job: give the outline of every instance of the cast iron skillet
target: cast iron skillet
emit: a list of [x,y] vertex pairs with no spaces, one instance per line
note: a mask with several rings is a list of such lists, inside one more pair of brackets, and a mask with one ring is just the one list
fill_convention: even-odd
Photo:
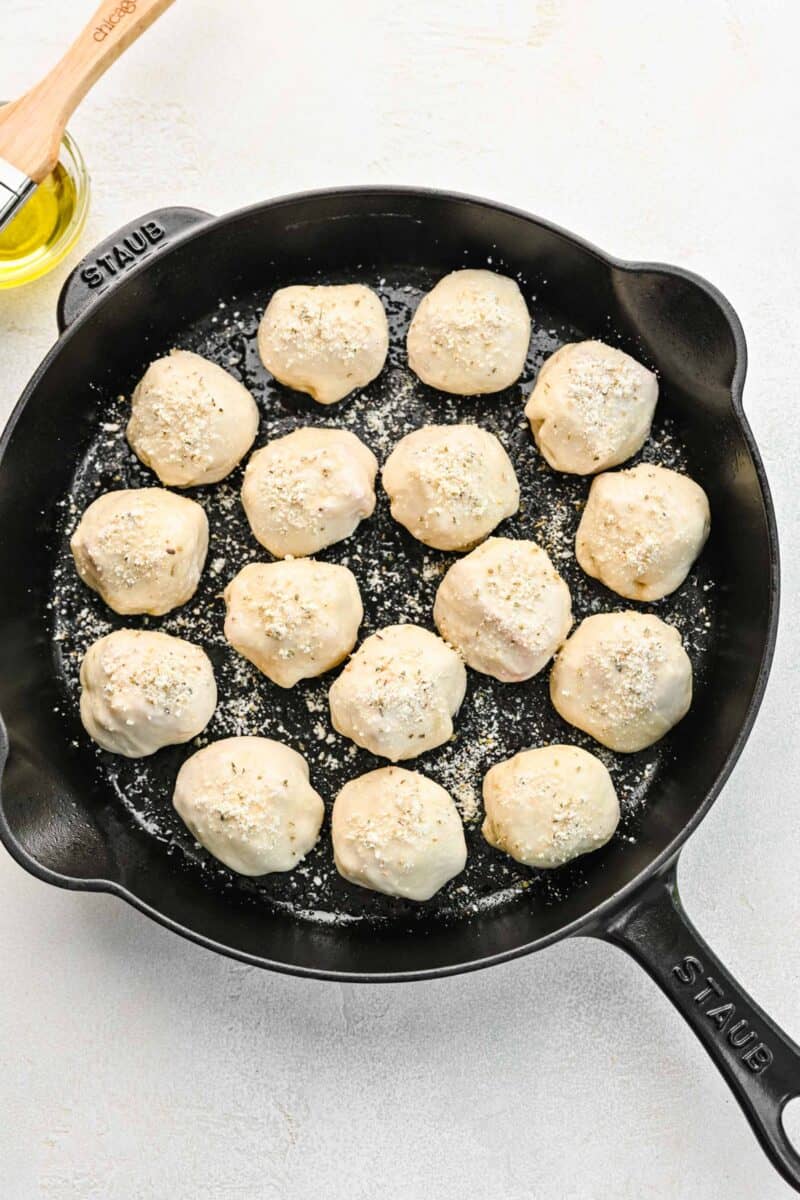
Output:
[[[5,760],[0,833],[11,854],[32,874],[58,886],[115,893],[163,924],[202,945],[259,966],[326,979],[367,981],[424,979],[487,966],[576,934],[602,938],[624,948],[646,969],[685,1017],[727,1080],[774,1165],[800,1191],[800,1159],[784,1132],[781,1115],[787,1100],[800,1094],[800,1051],[735,982],[685,917],[676,890],[679,847],[711,806],[743,747],[764,692],[777,630],[779,575],[775,519],[763,467],[741,406],[746,350],[740,323],[727,301],[709,284],[677,268],[617,261],[566,232],[518,211],[468,197],[407,189],[349,189],[289,197],[215,219],[194,210],[168,209],[131,223],[92,252],[67,280],[59,304],[60,337],[21,397],[0,444],[0,701],[6,724],[0,749]],[[160,804],[160,776],[117,777],[80,735],[69,698],[69,671],[54,640],[52,610],[64,547],[63,499],[126,482],[154,482],[131,465],[106,478],[94,451],[97,429],[149,360],[173,343],[239,347],[238,370],[252,384],[252,315],[276,286],[322,271],[322,278],[360,278],[392,288],[394,323],[403,321],[403,299],[446,270],[487,261],[520,278],[538,326],[549,324],[531,363],[525,390],[544,352],[569,336],[597,336],[624,344],[658,369],[662,387],[661,411],[688,452],[682,461],[702,482],[710,496],[715,527],[706,556],[716,609],[692,711],[641,772],[647,800],[608,848],[555,876],[561,884],[515,878],[504,903],[453,904],[429,911],[341,893],[350,921],[311,921],[281,893],[261,895],[201,869],[131,818],[123,802],[133,796]],[[323,421],[330,417],[282,395],[259,377],[267,433],[301,419]],[[421,389],[420,405],[445,405],[446,420],[476,412]],[[535,453],[519,427],[509,434],[522,456]],[[618,769],[632,793],[634,756]],[[224,313],[245,314],[241,340]],[[546,489],[551,477],[539,466],[530,476]],[[586,481],[572,481],[572,501],[585,495]],[[76,618],[91,625],[94,599]],[[164,750],[170,777],[187,748],[175,760]],[[396,555],[412,553],[397,532]],[[358,902],[370,919],[352,919]],[[487,857],[487,872],[505,870]]]

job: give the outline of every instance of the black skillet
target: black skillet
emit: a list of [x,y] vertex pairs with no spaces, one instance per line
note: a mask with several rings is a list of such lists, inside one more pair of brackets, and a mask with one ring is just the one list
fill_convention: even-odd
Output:
[[[600,937],[628,951],[647,970],[687,1020],[729,1083],[775,1167],[800,1191],[800,1159],[782,1129],[781,1110],[800,1090],[800,1051],[739,987],[688,922],[677,897],[676,868],[680,847],[714,800],[743,748],[764,692],[775,640],[779,585],[778,544],[767,480],[741,405],[746,342],[729,303],[709,284],[674,267],[618,262],[558,228],[507,208],[467,197],[405,189],[355,189],[289,197],[218,218],[183,208],[154,213],[117,232],[76,267],[62,291],[58,313],[61,336],[26,388],[0,445],[0,702],[7,727],[0,835],[14,858],[33,875],[62,887],[113,892],[177,933],[246,962],[300,975],[351,981],[416,980],[488,966],[576,934]],[[619,835],[603,851],[550,875],[514,867],[469,828],[470,867],[429,906],[412,906],[347,887],[332,872],[326,835],[302,872],[245,884],[211,862],[169,816],[169,788],[187,746],[134,766],[95,751],[81,732],[74,711],[76,665],[84,645],[113,623],[100,601],[75,582],[64,541],[81,507],[106,487],[155,482],[125,449],[121,401],[148,361],[175,343],[207,353],[240,375],[257,395],[264,415],[259,440],[307,421],[351,426],[379,450],[422,420],[477,420],[505,436],[523,485],[524,511],[499,532],[539,538],[556,557],[572,588],[578,614],[625,605],[580,574],[568,549],[588,482],[554,475],[539,461],[521,418],[522,400],[543,357],[562,342],[584,335],[618,342],[659,370],[662,399],[646,457],[688,469],[710,493],[713,537],[685,588],[653,609],[680,627],[693,658],[698,686],[691,713],[661,745],[642,755],[608,757],[626,813]],[[390,313],[394,344],[388,368],[366,395],[324,412],[269,380],[253,352],[254,325],[268,295],[282,283],[312,278],[364,280],[379,289]],[[494,267],[520,278],[537,328],[522,385],[494,400],[452,400],[425,389],[408,375],[401,336],[417,297],[438,275],[465,264]],[[226,490],[203,489],[216,558],[183,629],[208,646],[220,679],[222,703],[210,736],[248,730],[285,736],[309,755],[315,785],[331,799],[344,778],[378,763],[327,734],[323,681],[286,697],[233,659],[220,640],[218,594],[227,575],[258,552],[241,520],[234,477]],[[419,764],[467,798],[486,766],[525,744],[561,739],[593,744],[562,724],[547,703],[545,678],[517,690],[472,678],[456,741]],[[351,563],[365,592],[367,630],[394,618],[428,621],[429,603],[448,556],[425,552],[388,520],[384,498],[374,519],[325,557]]]

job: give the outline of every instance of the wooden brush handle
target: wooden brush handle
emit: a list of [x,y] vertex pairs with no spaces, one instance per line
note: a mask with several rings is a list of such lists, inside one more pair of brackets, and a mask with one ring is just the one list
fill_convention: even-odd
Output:
[[39,183],[52,171],[58,160],[61,141],[67,121],[85,94],[114,61],[169,7],[173,0],[105,0],[62,58],[41,81],[21,97],[0,109],[0,156]]

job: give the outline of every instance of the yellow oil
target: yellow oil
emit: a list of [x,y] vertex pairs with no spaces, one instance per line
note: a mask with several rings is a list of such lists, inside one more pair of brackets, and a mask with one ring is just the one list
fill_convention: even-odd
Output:
[[0,278],[4,269],[12,268],[16,277],[35,278],[50,259],[52,249],[61,238],[73,219],[77,202],[75,181],[60,162],[33,193],[19,213],[0,232]]

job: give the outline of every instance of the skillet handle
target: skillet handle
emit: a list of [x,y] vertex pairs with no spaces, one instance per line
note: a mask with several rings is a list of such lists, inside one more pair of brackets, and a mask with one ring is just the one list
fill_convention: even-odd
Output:
[[98,297],[112,288],[124,277],[192,228],[211,219],[211,214],[197,209],[182,207],[172,207],[154,211],[132,221],[111,234],[86,255],[65,280],[60,293],[57,308],[58,332],[63,333]]
[[800,1191],[800,1155],[787,1137],[781,1115],[788,1101],[800,1094],[800,1049],[740,987],[691,924],[678,897],[675,862],[667,873],[656,879],[623,911],[615,913],[599,936],[627,951],[655,980],[694,1031],[728,1083],[773,1165],[796,1190]]

